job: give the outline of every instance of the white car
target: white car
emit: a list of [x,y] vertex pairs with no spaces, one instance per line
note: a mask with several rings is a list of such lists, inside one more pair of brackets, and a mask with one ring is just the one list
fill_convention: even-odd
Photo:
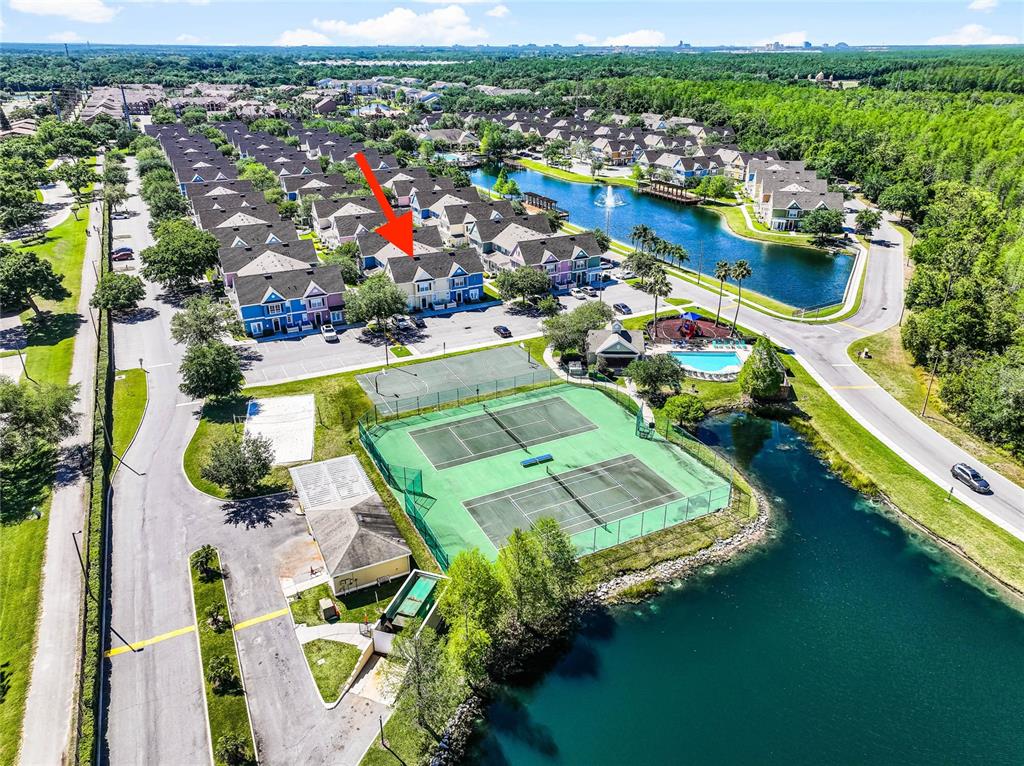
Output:
[[338,335],[333,325],[328,323],[321,326],[321,334],[326,342],[338,342]]
[[416,328],[413,322],[409,317],[401,316],[396,321],[396,327],[401,330],[410,330]]
[[580,300],[586,300],[587,296],[586,292],[580,288],[572,288],[569,292],[571,296],[572,296]]
[[634,272],[627,270],[619,270],[615,275],[617,279],[622,280],[627,280],[637,278]]

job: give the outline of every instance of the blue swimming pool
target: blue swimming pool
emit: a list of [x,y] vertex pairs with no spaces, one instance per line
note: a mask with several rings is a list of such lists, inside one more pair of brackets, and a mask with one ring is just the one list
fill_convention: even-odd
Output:
[[732,371],[738,370],[742,363],[736,352],[670,352],[670,356],[683,366],[692,369],[704,372],[722,372],[727,370]]

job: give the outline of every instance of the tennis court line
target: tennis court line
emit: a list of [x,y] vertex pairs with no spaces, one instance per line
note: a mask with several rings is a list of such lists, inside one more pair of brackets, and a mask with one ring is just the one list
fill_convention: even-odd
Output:
[[[443,470],[448,468],[514,451],[520,449],[519,445],[513,442],[509,445],[479,453],[474,452],[466,456],[452,459],[434,465],[435,470]],[[527,447],[531,447],[597,429],[595,425],[579,427],[570,431],[551,434],[536,440],[522,440]]]

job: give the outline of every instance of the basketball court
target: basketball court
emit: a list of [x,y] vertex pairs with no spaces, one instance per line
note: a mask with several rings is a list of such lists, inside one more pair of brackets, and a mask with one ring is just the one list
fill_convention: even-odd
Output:
[[482,351],[413,364],[388,367],[376,372],[359,375],[356,379],[372,401],[384,412],[396,413],[416,410],[426,406],[442,404],[462,398],[470,398],[501,390],[553,380],[555,376],[547,367],[534,361],[524,349],[517,346],[503,346]]

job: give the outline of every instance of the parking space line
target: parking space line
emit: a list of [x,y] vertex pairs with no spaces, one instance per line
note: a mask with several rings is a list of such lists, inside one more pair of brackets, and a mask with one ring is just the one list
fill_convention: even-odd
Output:
[[236,624],[233,629],[236,632],[260,623],[281,617],[289,613],[290,609],[286,606],[285,608],[243,621]]
[[107,651],[105,656],[112,657],[148,646],[176,637],[188,634],[196,630],[196,626],[194,624],[158,635],[152,638],[132,643],[130,646],[118,646]]

